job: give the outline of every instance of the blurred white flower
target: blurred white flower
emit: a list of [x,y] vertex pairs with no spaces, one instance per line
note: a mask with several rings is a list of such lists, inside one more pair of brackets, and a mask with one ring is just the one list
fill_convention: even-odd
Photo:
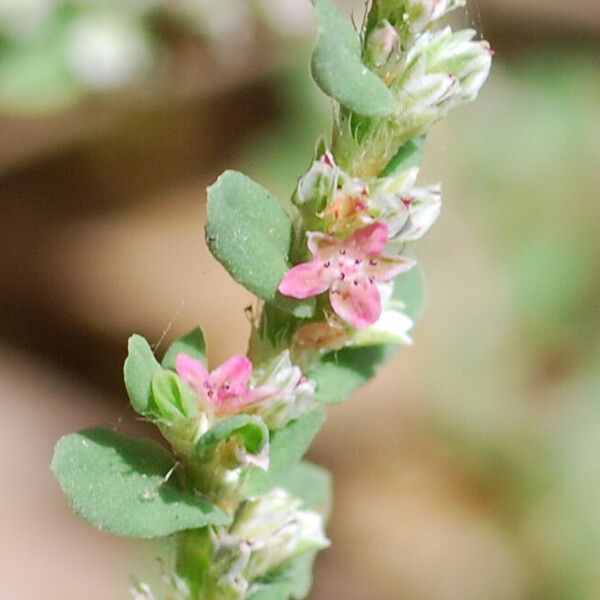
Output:
[[142,75],[149,69],[152,59],[152,51],[149,40],[141,25],[136,20],[124,19],[118,12],[90,12],[77,17],[70,25],[67,32],[67,61],[75,77],[89,88],[100,90],[108,90],[124,86]]

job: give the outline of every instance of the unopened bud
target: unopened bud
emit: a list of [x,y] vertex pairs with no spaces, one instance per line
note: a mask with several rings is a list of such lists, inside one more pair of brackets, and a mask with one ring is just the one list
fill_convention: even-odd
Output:
[[418,33],[427,28],[430,24],[439,19],[447,13],[466,4],[466,0],[408,0],[406,9],[407,19],[411,33]]
[[152,381],[153,416],[159,421],[170,424],[176,421],[197,416],[198,410],[194,394],[190,388],[173,372],[166,370],[162,370],[155,374]]
[[292,199],[293,203],[302,211],[308,223],[312,220],[326,208],[331,200],[335,191],[338,179],[339,171],[330,152],[326,151],[319,159],[314,161],[309,170],[299,181],[295,192]]
[[399,40],[399,36],[397,31],[388,21],[384,21],[369,34],[366,45],[366,59],[368,64],[374,67],[380,67],[386,64],[394,52],[398,48]]
[[266,391],[266,395],[258,402],[252,412],[260,416],[270,430],[277,430],[283,428],[289,421],[297,418],[314,406],[316,401],[315,394],[316,385],[314,381],[306,378],[299,367],[292,364],[289,351],[286,350],[256,370],[255,375],[256,386]]

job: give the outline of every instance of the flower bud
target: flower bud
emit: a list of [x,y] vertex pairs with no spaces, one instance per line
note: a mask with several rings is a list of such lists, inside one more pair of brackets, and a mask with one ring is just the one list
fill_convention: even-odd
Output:
[[395,28],[385,19],[381,24],[371,31],[366,42],[366,60],[368,64],[374,67],[380,67],[386,64],[399,44],[399,35]]
[[432,33],[427,32],[421,35],[409,52],[406,61],[407,67],[397,87],[398,96],[403,110],[419,115],[427,116],[434,122],[455,105],[474,100],[489,73],[493,53],[487,41],[473,41],[476,31],[469,29],[453,33],[450,26],[442,30]]
[[289,421],[297,418],[310,409],[316,402],[315,393],[316,383],[306,378],[299,367],[292,364],[289,351],[286,350],[255,371],[255,385],[270,392],[255,405],[252,412],[260,416],[271,431],[283,428]]
[[414,188],[418,173],[418,168],[411,168],[395,176],[378,179],[372,186],[372,192],[369,205],[372,214],[378,219],[387,223],[390,231],[390,243],[397,245],[419,239],[424,235],[438,218],[441,208],[441,190],[439,185],[430,186],[426,188]]
[[237,511],[234,522],[229,531],[223,529],[214,531],[215,556],[211,569],[211,577],[215,579],[221,597],[234,598],[244,598],[253,581],[268,574],[290,560],[302,553],[327,547],[330,541],[325,537],[322,516],[314,511],[300,509],[301,501],[290,496],[288,492],[280,488],[275,488],[263,496],[245,502]]
[[433,22],[439,19],[447,13],[466,4],[466,0],[408,0],[406,8],[406,21],[408,22],[411,33],[418,33],[424,30]]
[[194,395],[191,389],[172,371],[163,370],[156,373],[152,380],[152,389],[153,413],[158,420],[169,423],[178,420],[197,416],[198,409]]
[[206,415],[199,411],[193,391],[172,371],[164,370],[156,372],[151,383],[152,399],[150,418],[155,421],[163,435],[169,442],[178,455],[187,456],[192,452],[198,438],[208,426]]
[[319,159],[314,161],[309,170],[299,181],[292,199],[293,203],[301,210],[309,227],[312,220],[327,207],[331,200],[335,191],[337,185],[339,170],[330,152],[326,151]]

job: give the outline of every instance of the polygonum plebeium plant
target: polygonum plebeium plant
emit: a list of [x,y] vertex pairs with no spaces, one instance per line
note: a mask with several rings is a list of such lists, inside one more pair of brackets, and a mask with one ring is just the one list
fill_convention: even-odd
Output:
[[330,0],[313,0],[320,32],[311,67],[314,79],[335,104],[332,138],[318,141],[312,163],[293,191],[291,209],[243,174],[227,170],[208,191],[207,244],[232,277],[257,296],[261,308],[254,313],[247,355],[235,355],[219,366],[208,367],[204,335],[199,328],[174,342],[159,362],[145,338],[132,335],[124,368],[125,384],[134,410],[160,430],[171,451],[145,439],[133,439],[108,429],[96,428],[65,436],[57,444],[52,467],[75,512],[99,528],[132,538],[174,538],[174,557],[164,560],[159,588],[136,580],[131,589],[135,599],[204,600],[281,600],[304,598],[310,590],[312,567],[317,552],[330,544],[323,530],[330,510],[330,481],[326,471],[302,459],[323,423],[325,405],[342,401],[377,372],[402,344],[407,344],[423,300],[423,278],[411,247],[437,220],[442,202],[439,185],[417,187],[418,170],[426,131],[452,108],[475,98],[490,70],[492,52],[487,42],[475,40],[475,31],[437,27],[438,20],[465,0],[374,0],[359,32]]

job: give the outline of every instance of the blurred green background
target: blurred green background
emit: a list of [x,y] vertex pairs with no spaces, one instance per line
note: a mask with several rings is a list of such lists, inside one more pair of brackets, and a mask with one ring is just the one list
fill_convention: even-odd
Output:
[[[596,1],[474,0],[455,23],[479,29],[497,51],[491,78],[477,102],[453,114],[430,133],[420,184],[444,182],[444,207],[440,221],[416,248],[428,278],[428,306],[414,333],[415,346],[403,349],[382,375],[344,405],[333,408],[311,456],[334,471],[337,504],[329,532],[334,545],[319,560],[312,600],[431,600],[598,599],[600,593],[600,226],[600,6]],[[69,1],[0,0],[0,283],[0,376],[3,502],[0,511],[3,597],[21,600],[126,599],[129,574],[143,577],[160,569],[157,548],[97,533],[72,516],[48,470],[53,444],[62,433],[101,422],[125,431],[149,433],[128,408],[120,376],[127,335],[136,330],[160,345],[200,322],[207,332],[212,362],[244,349],[249,327],[242,309],[252,301],[209,256],[203,241],[205,189],[225,167],[241,169],[283,197],[307,167],[316,136],[329,128],[330,108],[307,74],[313,34],[308,0]],[[72,38],[97,35],[86,64]]]

